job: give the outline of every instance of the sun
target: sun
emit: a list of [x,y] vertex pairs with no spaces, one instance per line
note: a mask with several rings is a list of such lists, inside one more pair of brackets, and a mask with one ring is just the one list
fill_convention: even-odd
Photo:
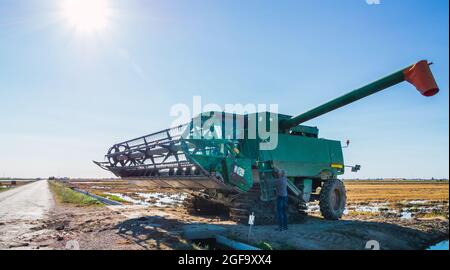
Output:
[[108,26],[110,19],[111,15],[111,11],[108,0],[62,0],[62,16],[69,24],[73,28],[78,32],[85,33],[90,33],[99,32],[103,30]]

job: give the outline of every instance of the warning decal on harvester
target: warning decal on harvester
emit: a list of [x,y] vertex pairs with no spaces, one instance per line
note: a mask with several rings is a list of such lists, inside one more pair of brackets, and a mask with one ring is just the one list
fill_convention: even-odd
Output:
[[240,176],[240,177],[244,177],[245,173],[245,169],[242,168],[238,166],[234,166],[234,173]]

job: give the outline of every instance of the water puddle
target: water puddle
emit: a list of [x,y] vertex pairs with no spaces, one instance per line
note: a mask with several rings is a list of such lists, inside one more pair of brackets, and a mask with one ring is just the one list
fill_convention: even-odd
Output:
[[425,204],[429,202],[425,200],[411,200],[413,201],[408,201],[409,204]]
[[[438,213],[448,208],[448,204],[440,202],[435,202],[423,200],[413,200],[411,201],[405,201],[397,203],[381,202],[371,202],[363,204],[354,204],[348,205],[344,211],[344,214],[355,213],[379,215],[386,216],[394,216],[399,218],[403,220],[407,220],[415,218],[419,214]],[[313,202],[308,204],[308,213],[320,213],[320,208],[317,202]]]
[[156,192],[152,193],[144,193],[138,192],[131,194],[127,195],[120,193],[114,193],[106,192],[105,194],[116,196],[125,201],[132,204],[137,205],[151,206],[162,207],[168,207],[177,206],[181,205],[188,195],[187,193],[172,193],[174,194]]
[[90,188],[95,189],[104,190],[111,189],[111,187],[99,186],[93,186]]
[[105,194],[109,195],[116,196],[121,199],[132,204],[138,205],[142,205],[149,206],[150,204],[142,200],[135,199],[129,196],[119,193],[114,193],[106,192]]
[[449,240],[445,240],[445,241],[440,242],[427,248],[427,250],[449,250]]
[[150,203],[150,205],[160,207],[177,206],[181,205],[183,202],[187,197],[187,193],[181,193],[169,194],[161,193],[155,192],[157,193],[136,193],[136,195],[142,198],[144,198],[147,203]]
[[406,219],[412,219],[412,214],[411,212],[403,211],[399,214],[401,215],[400,218],[401,219],[405,220]]

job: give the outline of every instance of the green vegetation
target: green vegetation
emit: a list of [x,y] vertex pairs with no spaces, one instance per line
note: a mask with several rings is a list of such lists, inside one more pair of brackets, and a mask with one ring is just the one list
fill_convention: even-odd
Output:
[[95,199],[86,195],[77,192],[72,190],[72,189],[66,187],[62,184],[54,181],[49,181],[50,187],[56,198],[59,202],[78,205],[83,206],[102,205],[102,203]]
[[3,191],[5,191],[9,189],[8,187],[0,186],[0,192]]
[[255,246],[263,250],[273,250],[273,248],[270,243],[269,243],[265,241],[261,241]]
[[102,194],[97,194],[97,195],[105,198],[111,200],[116,201],[122,203],[126,203],[127,201],[123,199],[116,195],[107,194],[101,193]]

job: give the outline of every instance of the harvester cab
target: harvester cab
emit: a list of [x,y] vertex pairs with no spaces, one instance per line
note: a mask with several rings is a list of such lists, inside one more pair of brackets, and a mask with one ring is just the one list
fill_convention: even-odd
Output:
[[221,204],[220,209],[227,209],[230,216],[237,221],[246,221],[250,213],[255,213],[255,223],[273,222],[273,201],[276,197],[276,181],[273,175],[274,168],[283,169],[289,179],[289,207],[292,217],[305,208],[307,202],[319,200],[320,209],[323,216],[328,219],[340,219],[344,211],[346,202],[346,192],[343,182],[337,178],[345,172],[345,167],[351,167],[351,172],[357,172],[361,165],[349,166],[344,165],[341,141],[319,138],[319,131],[317,127],[303,125],[303,123],[407,80],[424,96],[433,96],[439,91],[427,61],[423,60],[337,98],[297,116],[293,116],[268,112],[241,114],[218,112],[206,112],[192,119],[189,123],[116,144],[109,149],[106,155],[106,161],[94,163],[120,177],[139,184],[157,188],[176,188],[195,191],[188,205],[192,211],[201,212],[219,208],[210,206]]

